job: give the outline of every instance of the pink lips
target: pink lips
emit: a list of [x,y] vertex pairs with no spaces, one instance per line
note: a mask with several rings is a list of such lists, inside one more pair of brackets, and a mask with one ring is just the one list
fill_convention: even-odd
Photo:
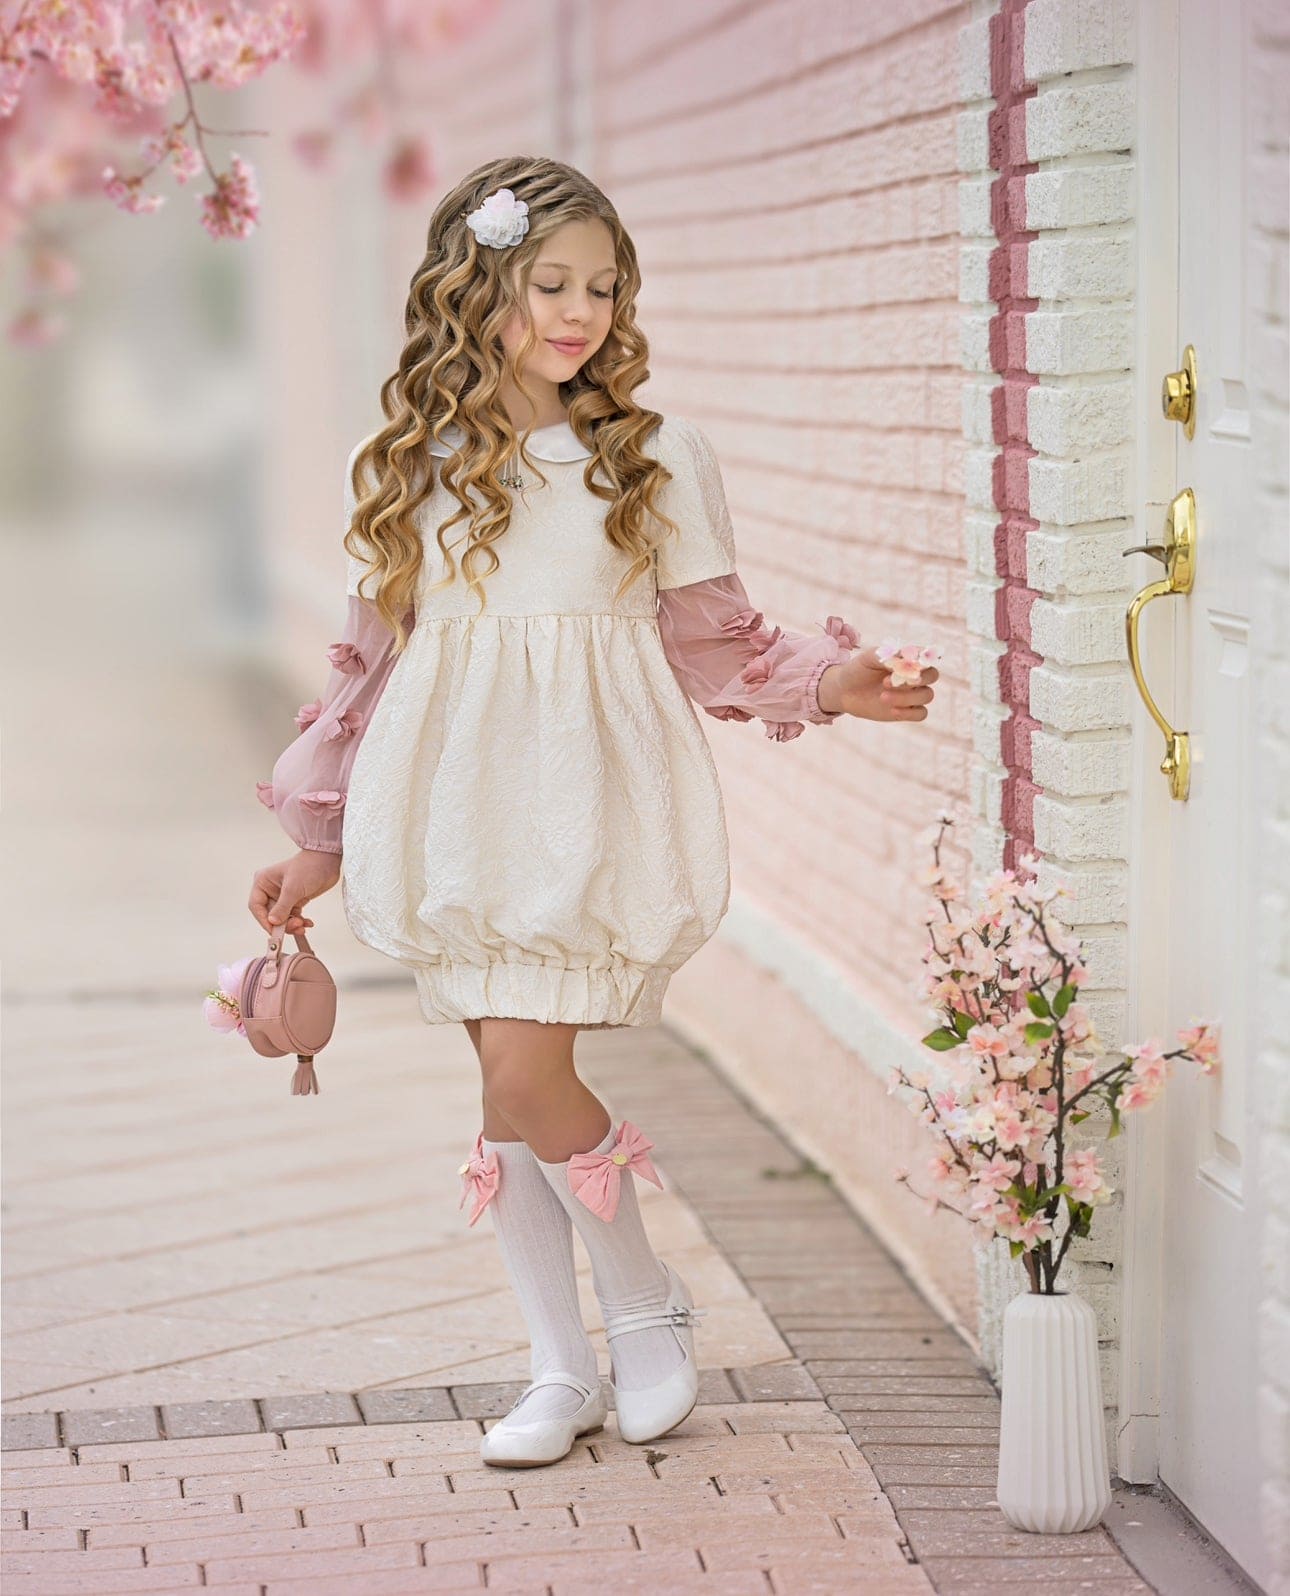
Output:
[[573,341],[547,340],[557,349],[568,354],[576,354],[586,347],[586,341]]

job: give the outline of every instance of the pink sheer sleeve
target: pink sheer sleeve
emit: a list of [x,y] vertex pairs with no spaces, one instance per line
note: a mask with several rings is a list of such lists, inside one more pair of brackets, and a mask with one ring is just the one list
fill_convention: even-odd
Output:
[[[350,592],[343,636],[326,650],[333,668],[321,697],[301,706],[295,717],[300,733],[277,758],[270,781],[256,782],[260,801],[273,810],[284,830],[301,849],[341,853],[344,807],[350,771],[363,735],[399,656],[394,651],[395,635],[370,600]],[[412,626],[415,614],[411,608],[404,617],[405,629]]]
[[817,696],[819,678],[830,665],[844,661],[860,641],[858,632],[838,616],[829,616],[820,635],[793,633],[765,626],[763,614],[753,608],[738,573],[732,573],[659,591],[659,626],[667,659],[686,693],[714,718],[747,721],[757,716],[766,723],[766,736],[783,742],[801,735],[805,723],[830,724],[843,713],[822,711]]

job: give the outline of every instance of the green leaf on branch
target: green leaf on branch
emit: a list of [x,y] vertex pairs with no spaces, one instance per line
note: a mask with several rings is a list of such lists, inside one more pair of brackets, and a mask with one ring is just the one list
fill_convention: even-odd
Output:
[[1077,1124],[1089,1117],[1089,1111],[1072,1111],[1069,1114],[1069,1118],[1072,1124]]
[[1075,985],[1069,983],[1061,988],[1056,995],[1053,1002],[1053,1012],[1059,1018],[1064,1017],[1068,1010],[1077,992]]
[[1016,1240],[1010,1240],[1009,1244],[1010,1252],[1010,1256],[1014,1259],[1026,1249],[1024,1243]]
[[974,1017],[964,1012],[956,1012],[954,1016],[954,1028],[960,1038],[966,1038],[976,1022]]
[[1052,1012],[1043,993],[1031,990],[1027,995],[1026,1001],[1028,1006],[1034,1014],[1045,1017],[1050,1016]]
[[1027,1043],[1033,1043],[1052,1036],[1055,1027],[1050,1023],[1042,1021],[1033,1021],[1026,1024],[1024,1035]]
[[956,1031],[941,1027],[931,1032],[922,1039],[924,1045],[936,1051],[945,1051],[961,1045],[962,1039]]

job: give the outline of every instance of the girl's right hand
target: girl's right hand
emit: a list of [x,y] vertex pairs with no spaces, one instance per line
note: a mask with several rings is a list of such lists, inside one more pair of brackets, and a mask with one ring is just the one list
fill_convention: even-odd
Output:
[[288,934],[306,930],[315,923],[303,915],[304,904],[335,886],[341,876],[341,854],[301,849],[291,858],[263,868],[255,873],[248,904],[251,914],[267,933],[280,927]]

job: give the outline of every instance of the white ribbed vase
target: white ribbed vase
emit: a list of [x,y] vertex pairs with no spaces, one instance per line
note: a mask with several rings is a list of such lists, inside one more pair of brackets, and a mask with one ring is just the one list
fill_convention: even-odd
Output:
[[1051,1294],[1025,1292],[1014,1297],[1004,1310],[1001,1386],[1001,1421],[997,1497],[1001,1512],[1015,1528],[1040,1533],[1074,1533],[1096,1525],[1110,1505],[1111,1493],[1094,1309],[1081,1297],[1062,1291]]

